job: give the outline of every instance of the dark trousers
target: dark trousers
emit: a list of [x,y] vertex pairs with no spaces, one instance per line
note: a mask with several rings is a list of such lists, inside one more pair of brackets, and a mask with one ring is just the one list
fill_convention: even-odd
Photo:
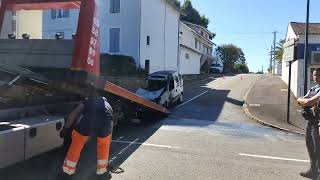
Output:
[[306,144],[308,152],[310,158],[310,162],[313,174],[313,179],[316,180],[317,180],[319,175],[320,169],[320,139],[319,132],[318,121],[308,121],[306,128]]

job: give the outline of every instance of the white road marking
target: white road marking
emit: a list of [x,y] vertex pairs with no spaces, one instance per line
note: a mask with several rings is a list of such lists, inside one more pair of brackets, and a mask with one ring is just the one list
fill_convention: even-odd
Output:
[[260,107],[262,105],[258,104],[249,104],[250,107]]
[[122,141],[114,140],[111,142],[116,143],[122,143],[131,145],[133,144],[146,146],[157,147],[164,148],[179,149],[184,149],[186,148],[177,147],[166,145],[151,144],[149,143],[139,143],[135,141],[132,142],[128,141]]
[[206,91],[200,94],[185,102],[176,107],[177,108],[178,108],[196,99],[205,94],[209,92],[210,91]]
[[287,92],[289,90],[287,89],[281,89],[281,92]]
[[131,142],[123,149],[117,154],[120,155],[127,149],[132,145],[136,143],[138,140],[139,142],[139,138],[136,138],[135,140]]
[[116,139],[119,140],[120,140],[125,137],[123,136],[120,137]]
[[270,156],[254,155],[241,153],[237,153],[241,156],[253,157],[258,158],[269,159],[280,160],[287,161],[302,162],[309,163],[309,160],[305,160],[297,159],[290,158],[274,157]]

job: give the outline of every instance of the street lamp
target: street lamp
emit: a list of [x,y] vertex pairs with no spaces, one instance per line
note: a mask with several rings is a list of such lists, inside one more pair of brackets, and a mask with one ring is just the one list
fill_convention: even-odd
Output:
[[310,4],[310,0],[307,0],[307,10],[306,15],[305,32],[305,43],[304,58],[305,62],[304,75],[304,94],[306,94],[308,89],[307,87],[308,83],[307,84],[308,80],[308,67],[309,53],[308,48],[309,50],[309,38],[308,40],[309,36],[309,12]]

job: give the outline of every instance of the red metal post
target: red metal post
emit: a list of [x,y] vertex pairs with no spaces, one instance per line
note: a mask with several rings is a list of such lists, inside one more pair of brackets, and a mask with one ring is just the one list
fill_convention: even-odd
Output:
[[90,0],[86,1],[83,1],[81,4],[79,17],[76,37],[71,69],[73,70],[82,71],[98,76],[100,75],[100,28],[98,6],[97,8],[96,0]]

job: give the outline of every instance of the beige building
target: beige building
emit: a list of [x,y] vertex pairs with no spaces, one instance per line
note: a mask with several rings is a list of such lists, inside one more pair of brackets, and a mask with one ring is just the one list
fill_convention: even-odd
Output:
[[17,39],[21,39],[23,34],[25,33],[30,35],[30,39],[42,39],[42,11],[38,10],[34,10],[30,11],[23,10],[21,11],[14,12],[8,11],[5,13],[5,15],[3,27],[1,33],[1,38],[7,38],[9,33],[12,33],[16,35]]

